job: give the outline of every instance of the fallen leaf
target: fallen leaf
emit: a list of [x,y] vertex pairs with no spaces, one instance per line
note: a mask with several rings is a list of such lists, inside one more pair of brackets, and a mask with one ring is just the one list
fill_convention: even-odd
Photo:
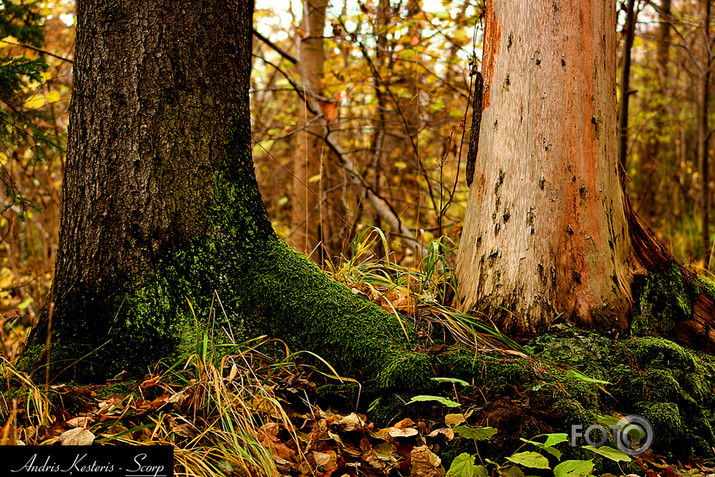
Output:
[[450,428],[441,428],[434,430],[428,434],[428,437],[436,438],[441,436],[445,438],[449,441],[453,439],[454,437],[454,431]]
[[85,428],[95,420],[88,416],[79,416],[81,417],[76,417],[66,421],[67,425],[74,428],[80,427]]
[[160,381],[161,377],[162,376],[159,375],[152,377],[143,381],[139,386],[143,389],[151,387],[155,385]]
[[338,423],[339,425],[344,426],[344,430],[347,431],[361,430],[365,423],[356,413],[351,413],[341,419]]
[[416,436],[418,433],[417,429],[413,428],[399,429],[401,428],[393,427],[389,429],[389,436],[395,438],[406,437],[404,438]]
[[420,446],[412,449],[410,458],[412,466],[411,473],[411,477],[441,477],[445,475],[445,471],[441,466],[441,459],[427,448],[427,446]]
[[60,445],[73,446],[91,445],[95,438],[94,434],[85,428],[77,427],[78,428],[71,429],[64,432],[59,436]]
[[403,429],[407,427],[415,425],[415,423],[412,419],[408,418],[405,418],[394,425],[393,427],[400,429]]
[[322,467],[324,470],[331,469],[337,465],[337,454],[333,451],[323,452],[313,451],[313,457],[317,466]]
[[456,426],[466,421],[464,414],[460,413],[456,413],[454,414],[446,414],[444,420],[446,425],[451,428]]

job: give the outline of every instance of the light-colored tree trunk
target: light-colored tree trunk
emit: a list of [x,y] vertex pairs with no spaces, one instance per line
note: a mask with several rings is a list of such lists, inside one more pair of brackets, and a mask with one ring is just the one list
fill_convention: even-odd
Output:
[[561,318],[601,328],[625,328],[631,295],[632,272],[628,257],[631,249],[617,154],[615,81],[616,5],[609,1],[568,2],[537,0],[494,0],[487,2],[485,30],[483,112],[474,180],[471,186],[457,268],[461,309],[482,311],[507,330],[535,330]]
[[[344,209],[342,205],[340,184],[343,179],[337,161],[322,139],[324,129],[321,122],[330,121],[331,116],[303,102],[301,106],[301,116],[305,129],[299,136],[293,164],[292,215],[292,245],[299,251],[309,254],[314,261],[321,264],[326,259],[341,254],[344,231]],[[303,26],[304,37],[299,40],[299,67],[306,96],[310,96],[319,104],[329,104],[322,98],[324,86],[324,35],[326,12],[329,0],[304,0]]]

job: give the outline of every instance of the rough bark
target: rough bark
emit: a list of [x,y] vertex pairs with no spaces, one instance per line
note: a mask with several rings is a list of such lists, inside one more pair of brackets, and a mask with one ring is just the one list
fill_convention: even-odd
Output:
[[[424,380],[429,374],[428,359],[405,352],[413,335],[395,317],[364,301],[322,274],[319,269],[275,237],[259,194],[252,165],[248,95],[251,46],[251,2],[151,0],[146,2],[98,0],[80,0],[77,5],[77,33],[75,75],[68,157],[65,172],[63,212],[56,276],[48,303],[55,303],[52,319],[46,310],[32,333],[23,364],[32,368],[44,365],[44,342],[49,332],[52,338],[50,366],[60,377],[65,370],[78,379],[103,379],[124,370],[141,374],[162,359],[174,359],[195,349],[197,336],[207,335],[219,341],[228,327],[235,333],[272,333],[299,349],[315,349],[339,369],[362,370],[386,387]],[[215,296],[221,298],[224,313],[216,313],[211,326],[205,323]]]
[[497,1],[487,3],[485,43],[483,109],[476,163],[457,266],[462,309],[480,311],[501,328],[514,331],[538,331],[560,318],[596,329],[630,328],[630,332],[666,336],[694,348],[715,353],[715,285],[682,267],[633,211],[628,196],[623,193],[623,179],[616,154],[615,89],[615,2],[572,4],[505,2]]
[[483,110],[474,179],[470,192],[457,267],[462,309],[483,311],[507,329],[518,331],[538,329],[561,317],[599,328],[625,328],[632,276],[629,263],[630,240],[625,216],[617,153],[615,101],[615,5],[611,2],[509,2],[496,0],[487,3],[485,33]]

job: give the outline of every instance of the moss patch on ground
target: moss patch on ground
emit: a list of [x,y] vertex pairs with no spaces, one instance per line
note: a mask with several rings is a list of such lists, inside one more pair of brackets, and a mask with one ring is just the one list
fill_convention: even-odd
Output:
[[[673,457],[697,455],[710,457],[715,440],[715,361],[713,357],[689,350],[663,338],[637,337],[616,341],[598,334],[573,329],[555,335],[542,335],[525,346],[537,359],[513,359],[502,356],[474,356],[466,352],[454,351],[442,357],[447,375],[463,377],[472,376],[474,385],[482,396],[477,420],[497,427],[500,415],[492,408],[495,402],[510,400],[511,415],[519,415],[524,424],[523,432],[516,428],[516,437],[532,438],[535,427],[543,432],[569,432],[572,424],[582,425],[584,429],[605,416],[637,414],[649,420],[655,429],[654,451]],[[518,402],[529,404],[525,409],[518,409]],[[611,383],[605,384],[590,380],[591,378]]]

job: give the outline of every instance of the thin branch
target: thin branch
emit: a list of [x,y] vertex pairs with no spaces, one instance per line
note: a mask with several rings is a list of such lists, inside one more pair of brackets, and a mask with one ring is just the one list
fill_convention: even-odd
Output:
[[270,47],[281,56],[285,59],[294,64],[298,64],[298,60],[294,57],[278,46],[266,37],[259,33],[254,27],[252,29],[253,34],[260,40]]

